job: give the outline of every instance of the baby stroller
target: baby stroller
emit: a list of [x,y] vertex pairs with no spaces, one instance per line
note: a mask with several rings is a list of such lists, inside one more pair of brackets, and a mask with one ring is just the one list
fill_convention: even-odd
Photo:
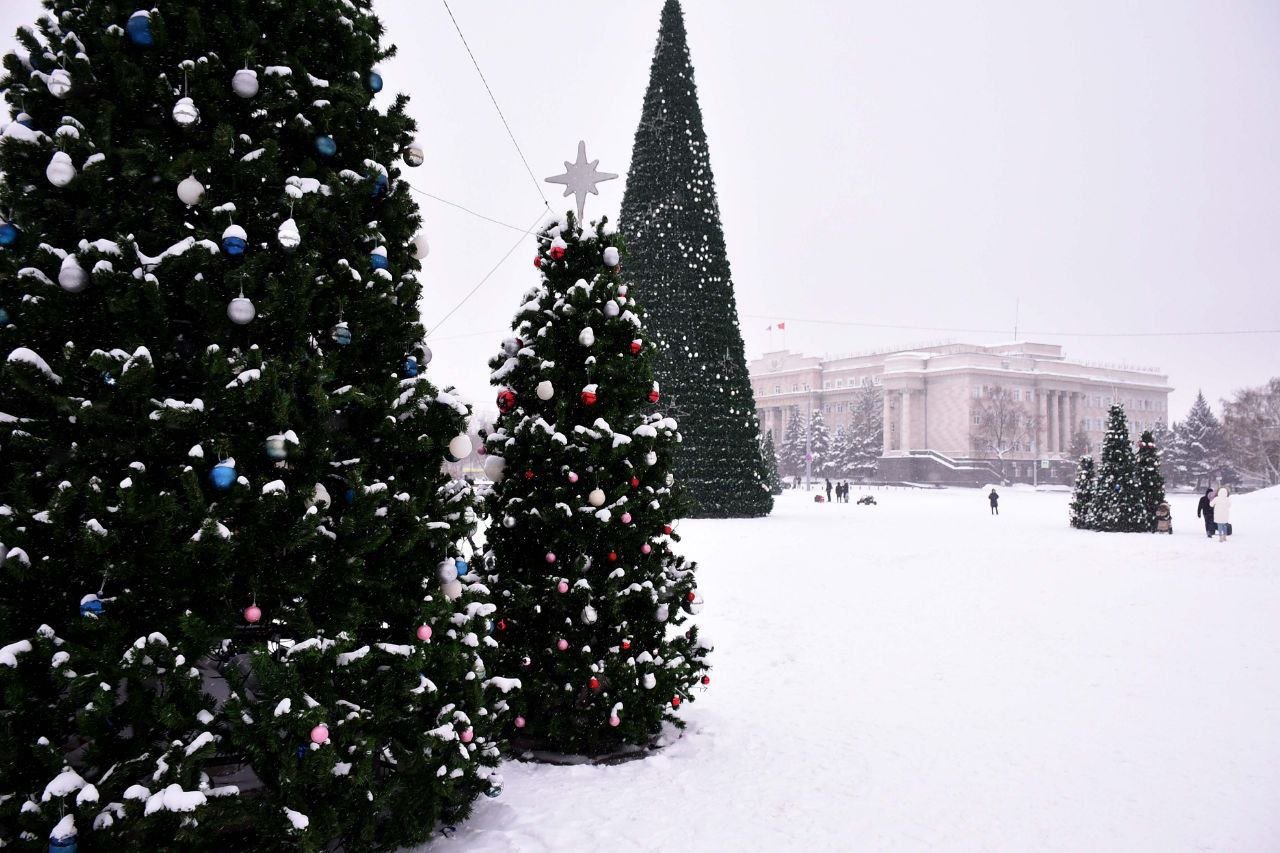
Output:
[[1162,503],[1157,506],[1155,513],[1156,521],[1156,532],[1172,534],[1171,510],[1167,503]]
[[866,495],[862,497],[857,501],[857,505],[876,505],[877,503],[874,497],[870,495]]

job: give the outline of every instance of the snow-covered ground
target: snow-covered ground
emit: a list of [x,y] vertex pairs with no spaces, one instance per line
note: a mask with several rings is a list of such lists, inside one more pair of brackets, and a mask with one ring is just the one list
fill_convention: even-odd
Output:
[[479,802],[473,820],[424,849],[435,851],[1133,850],[1276,850],[1280,840],[1280,489],[1235,498],[1232,542],[1208,541],[1194,513],[1195,495],[1174,498],[1175,536],[1082,533],[1066,527],[1067,494],[1004,490],[1000,518],[991,518],[982,491],[876,491],[880,506],[814,505],[806,494],[787,494],[768,520],[683,522],[683,551],[700,562],[704,630],[716,643],[712,686],[685,714],[690,726],[680,741],[647,760],[611,767],[558,767],[508,762],[504,795]]

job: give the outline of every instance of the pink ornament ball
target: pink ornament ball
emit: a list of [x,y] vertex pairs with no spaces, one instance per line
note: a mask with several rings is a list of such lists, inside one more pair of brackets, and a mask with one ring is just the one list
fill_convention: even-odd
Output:
[[526,724],[526,719],[522,716],[517,716],[514,721],[514,724],[516,728],[520,729],[524,728]]
[[310,738],[313,743],[318,744],[322,744],[328,741],[330,733],[328,727],[324,724],[318,724],[310,731]]
[[473,739],[474,735],[473,729],[467,728],[460,733],[460,738],[463,743],[471,743]]
[[566,651],[569,645],[568,641],[562,638],[557,643],[557,648],[561,651]]
[[619,726],[621,721],[618,716],[614,715],[609,718],[609,722],[610,726],[615,727]]
[[620,520],[622,524],[630,524],[632,520],[630,513],[625,512],[620,516]]
[[429,641],[433,634],[432,629],[429,625],[423,624],[416,629],[416,635],[419,640],[423,642]]
[[567,478],[570,483],[577,483],[579,479],[578,475],[574,472],[568,472]]
[[557,584],[557,589],[559,593],[564,594],[569,591],[569,585],[566,581],[562,580]]
[[250,624],[258,623],[262,617],[262,610],[255,604],[246,608],[243,612],[244,619]]
[[556,563],[556,556],[553,552],[548,552],[545,557],[546,562],[549,564]]
[[651,553],[652,549],[650,543],[645,543],[641,546],[641,550],[643,554],[647,554]]

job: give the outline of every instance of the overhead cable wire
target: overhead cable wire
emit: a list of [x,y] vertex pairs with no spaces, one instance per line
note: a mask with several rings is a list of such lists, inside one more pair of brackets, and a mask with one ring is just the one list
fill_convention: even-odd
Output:
[[493,218],[462,205],[421,189],[405,181],[411,191],[467,213],[482,220],[516,231],[522,231],[521,227]]
[[[988,334],[1006,334],[1010,329],[926,326],[906,323],[876,323],[808,318],[776,315],[742,314],[744,318],[822,325],[955,333]],[[1271,329],[1160,331],[1106,332],[1085,332],[1034,330],[1022,330],[1022,336],[1071,337],[1172,337],[1280,334],[1280,328]]]

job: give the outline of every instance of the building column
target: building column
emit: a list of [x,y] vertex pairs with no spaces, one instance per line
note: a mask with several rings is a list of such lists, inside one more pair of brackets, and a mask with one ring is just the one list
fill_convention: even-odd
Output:
[[890,394],[886,391],[882,396],[882,410],[883,456],[889,456],[892,449],[892,410],[890,404]]
[[1077,391],[1070,394],[1069,407],[1068,436],[1067,450],[1070,451],[1074,444],[1074,440],[1078,427],[1078,415],[1080,394]]
[[1058,441],[1059,454],[1065,454],[1069,451],[1068,427],[1067,429],[1069,393],[1060,391],[1058,425],[1059,434]]
[[1045,453],[1051,454],[1057,451],[1056,442],[1057,392],[1050,390],[1046,392],[1046,432]]
[[910,434],[910,389],[904,389],[901,393],[900,449],[905,453],[911,449]]
[[1048,452],[1047,442],[1048,436],[1047,421],[1048,423],[1047,391],[1042,388],[1036,388],[1036,411],[1037,418],[1036,429],[1036,454],[1040,455]]

